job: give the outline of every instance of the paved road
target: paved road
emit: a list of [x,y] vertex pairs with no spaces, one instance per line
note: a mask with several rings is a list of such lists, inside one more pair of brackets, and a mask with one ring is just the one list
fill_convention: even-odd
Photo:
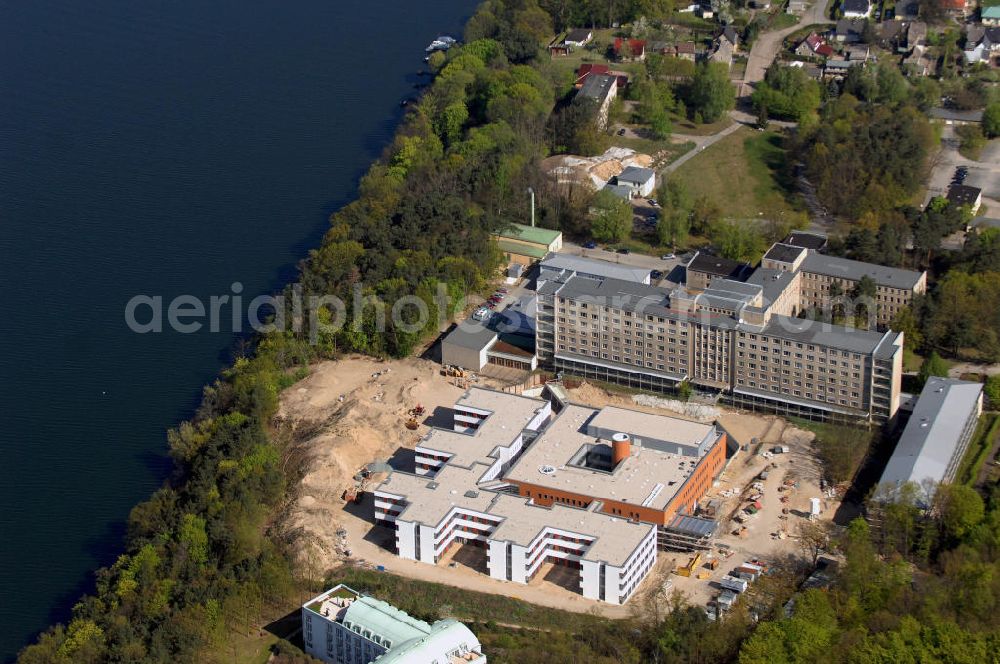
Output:
[[827,17],[827,7],[829,0],[816,0],[812,6],[802,15],[801,19],[796,25],[780,30],[762,33],[751,47],[743,80],[740,86],[740,96],[748,96],[752,91],[752,85],[762,80],[767,69],[780,51],[784,38],[805,26],[815,24],[833,24]]
[[996,216],[1000,211],[1000,141],[991,141],[982,151],[978,162],[965,158],[958,152],[959,140],[955,134],[954,126],[946,125],[942,132],[940,149],[933,159],[932,169],[924,202],[925,206],[933,196],[945,196],[956,168],[960,166],[968,167],[968,175],[964,184],[982,189],[983,193],[983,204],[989,211],[989,216]]

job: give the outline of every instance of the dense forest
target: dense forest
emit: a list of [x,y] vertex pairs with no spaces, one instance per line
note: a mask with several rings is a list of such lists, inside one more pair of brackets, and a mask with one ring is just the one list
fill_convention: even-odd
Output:
[[[590,204],[556,196],[537,165],[548,151],[599,139],[590,129],[593,110],[567,101],[572,82],[554,71],[539,51],[557,28],[661,17],[674,9],[670,1],[487,0],[468,23],[465,45],[431,58],[435,82],[408,112],[394,140],[360,182],[358,199],[334,214],[321,244],[302,261],[297,285],[304,295],[339,295],[356,325],[326,330],[336,311],[288,312],[289,320],[309,316],[306,324],[261,335],[205,392],[195,416],[168,434],[174,469],[165,485],[131,512],[122,554],[114,564],[97,572],[94,591],[76,603],[69,624],[53,626],[20,654],[21,664],[204,661],[224,650],[228,641],[297,606],[303,587],[316,585],[296,574],[281,541],[268,528],[298,476],[288,434],[273,424],[279,392],[306,375],[308,363],[355,351],[388,358],[408,355],[438,327],[435,294],[442,287],[455,297],[483,288],[501,261],[490,234],[526,216],[526,187],[540,192],[540,223],[572,232]],[[1000,499],[995,492],[986,502],[974,492],[931,516],[906,503],[888,531],[874,536],[863,522],[854,523],[838,545],[848,560],[833,589],[802,595],[788,618],[781,607],[808,570],[792,564],[764,585],[753,603],[721,622],[710,622],[701,607],[688,607],[679,599],[673,612],[640,611],[625,629],[612,622],[577,636],[525,637],[514,632],[492,643],[498,661],[547,662],[568,657],[593,662],[837,661],[854,662],[947,661],[985,662],[1000,652]],[[765,102],[787,116],[819,115],[813,132],[801,139],[807,170],[838,209],[853,215],[887,212],[900,228],[930,227],[932,236],[956,223],[946,212],[922,222],[883,202],[911,193],[930,145],[929,129],[912,106],[880,109],[847,92],[821,109],[812,107],[813,89],[805,112],[794,107],[793,77],[774,75],[767,82],[777,92]],[[913,315],[926,322],[927,344],[950,348],[995,336],[1000,299],[995,270],[1000,270],[997,236],[985,235],[958,258],[958,268]],[[719,90],[719,70],[703,66],[674,91],[646,87],[644,103],[702,103],[705,113],[722,113],[732,105],[732,89]],[[740,246],[750,240],[724,225],[711,230],[711,201],[689,201],[680,190],[664,190],[664,199],[691,213],[673,232],[701,225],[721,242]],[[425,325],[379,328],[379,307],[404,295],[419,297],[432,313]],[[910,260],[900,238],[885,237],[878,223],[868,223],[870,238],[850,237],[844,252],[896,251],[899,263]],[[614,208],[609,206],[609,232],[614,233]],[[964,321],[958,332],[943,321]],[[933,251],[919,260],[937,261]]]

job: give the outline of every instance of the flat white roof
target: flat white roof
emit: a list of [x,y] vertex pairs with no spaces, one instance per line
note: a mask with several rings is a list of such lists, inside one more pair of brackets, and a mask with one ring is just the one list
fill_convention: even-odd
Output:
[[[570,404],[525,452],[506,475],[506,479],[567,491],[597,499],[603,498],[663,510],[682,487],[702,457],[681,455],[633,445],[631,456],[624,460],[610,473],[567,464],[585,444],[601,443],[610,445],[610,441],[600,440],[586,433],[586,424],[600,413],[597,409]],[[713,427],[663,415],[651,415],[614,407],[602,420],[609,429],[628,431],[638,426],[640,430],[656,432],[655,437],[662,440],[664,436],[698,442],[688,444],[697,445]]]
[[669,416],[659,415],[612,406],[605,406],[591,420],[591,426],[629,434],[637,438],[667,441],[689,446],[698,447],[707,437],[718,433],[714,424],[706,424]]
[[510,446],[542,408],[549,407],[545,400],[472,387],[456,402],[456,406],[462,406],[491,412],[475,431],[463,433],[448,429],[434,428],[418,443],[417,447],[441,452],[452,455],[450,463],[467,467],[477,462],[488,464],[492,462],[494,450],[499,446]]
[[622,566],[655,525],[634,523],[622,518],[557,504],[550,508],[530,504],[528,498],[478,488],[476,483],[486,467],[480,464],[470,470],[448,464],[433,478],[395,472],[378,487],[376,491],[403,497],[408,503],[399,516],[398,520],[438,527],[453,509],[458,508],[497,517],[500,522],[490,539],[510,542],[526,547],[547,527],[595,538],[582,559]]
[[551,508],[529,505],[526,498],[501,493],[490,514],[504,516],[505,520],[494,533],[491,539],[511,542],[526,547],[548,527],[596,538],[583,555],[584,560],[607,563],[616,566],[622,566],[655,526],[651,524],[639,524],[624,519],[555,503]]

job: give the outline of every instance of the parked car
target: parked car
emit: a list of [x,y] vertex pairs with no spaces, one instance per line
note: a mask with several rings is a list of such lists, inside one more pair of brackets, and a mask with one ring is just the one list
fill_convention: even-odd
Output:
[[490,313],[489,309],[485,307],[479,307],[473,315],[473,319],[480,321],[484,320]]
[[596,243],[592,241],[588,241],[582,245],[584,249],[594,249],[597,247]]
[[502,287],[497,289],[497,293],[506,294],[509,292],[507,288]]
[[620,128],[617,133],[618,136],[624,136],[626,132],[626,129],[624,128]]
[[496,308],[497,304],[497,303],[491,301],[485,304],[485,306],[491,310]]
[[674,253],[670,253],[661,256],[661,260],[672,260],[676,258],[676,256]]
[[651,278],[655,280],[659,280],[663,275],[662,271],[656,270],[652,270],[650,274]]
[[622,247],[624,248],[618,248],[617,253],[621,254],[626,255],[630,254],[630,249],[626,247]]
[[659,205],[656,199],[647,199],[647,202],[653,207],[659,207]]

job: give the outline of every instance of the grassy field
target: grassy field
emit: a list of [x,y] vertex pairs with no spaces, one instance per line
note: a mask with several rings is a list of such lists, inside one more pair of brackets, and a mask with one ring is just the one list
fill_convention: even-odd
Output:
[[687,118],[676,113],[670,113],[670,120],[673,126],[673,130],[676,134],[700,136],[712,135],[717,133],[732,124],[732,119],[727,115],[715,123],[705,124],[697,124]]
[[756,132],[744,127],[708,148],[685,164],[671,176],[683,182],[694,196],[705,196],[717,203],[725,217],[740,219],[762,218],[778,220],[800,214],[789,201],[796,197],[784,174],[786,153],[781,135],[774,132]]

